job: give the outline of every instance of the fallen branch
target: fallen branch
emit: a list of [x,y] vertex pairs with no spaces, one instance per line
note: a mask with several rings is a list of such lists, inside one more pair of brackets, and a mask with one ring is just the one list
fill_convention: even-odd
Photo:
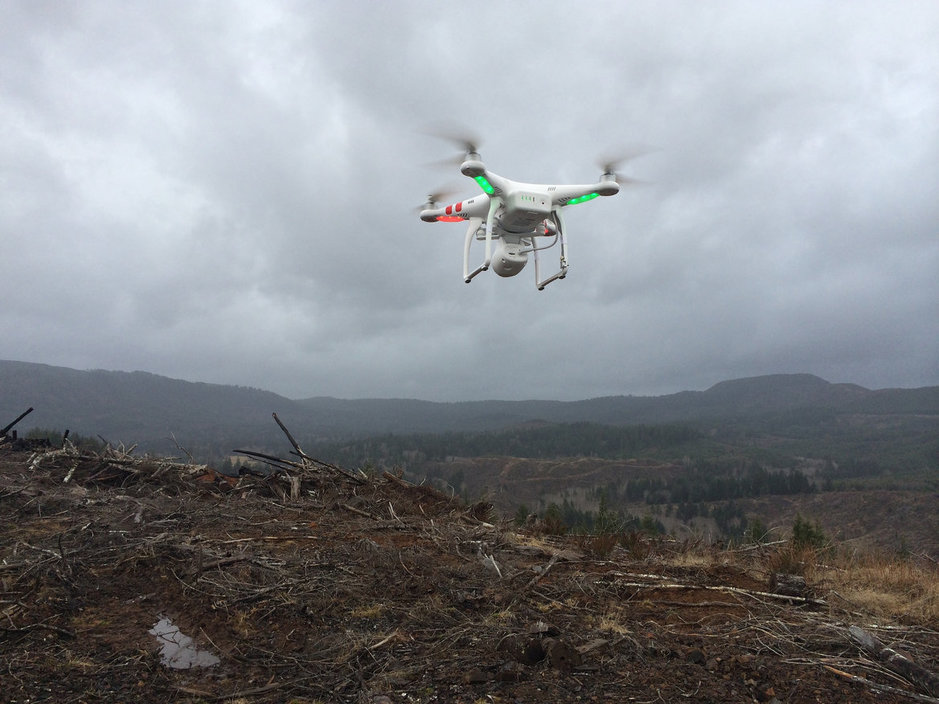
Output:
[[215,696],[212,701],[234,700],[238,700],[276,690],[287,686],[291,686],[303,680],[301,679],[291,681],[276,683],[270,683],[266,685],[234,692],[227,694]]
[[408,482],[388,471],[383,471],[382,477],[387,481],[393,483],[402,488],[409,490],[414,489],[417,485]]
[[249,450],[237,449],[232,451],[236,454],[242,455],[259,460],[287,474],[287,467],[303,469],[304,467],[302,464],[263,453]]
[[677,583],[650,583],[629,582],[620,584],[620,586],[643,589],[707,590],[744,595],[756,599],[768,599],[822,606],[827,604],[824,600],[806,597],[792,596],[728,586],[693,585]]
[[885,645],[873,635],[857,626],[850,626],[847,631],[849,638],[862,649],[884,664],[890,670],[912,684],[916,685],[932,697],[939,697],[939,676],[919,665],[908,657]]
[[49,624],[41,623],[37,623],[19,627],[12,627],[0,626],[0,631],[8,633],[24,633],[39,629],[52,631],[68,638],[74,639],[77,635],[70,630]]
[[917,701],[924,702],[931,704],[939,704],[939,699],[929,696],[922,695],[914,692],[910,692],[894,687],[874,682],[865,678],[827,665],[822,666],[830,672],[851,682],[863,685],[873,690],[885,693],[901,695]]
[[22,413],[15,419],[10,423],[3,427],[0,431],[0,437],[6,436],[9,431],[25,417],[33,411],[33,407],[29,407],[27,410]]
[[272,416],[275,421],[284,433],[290,443],[294,448],[299,456],[303,458],[306,457],[299,445],[285,426],[280,420],[275,411]]
[[381,519],[369,513],[359,509],[346,503],[343,503],[339,505],[342,508],[356,514],[376,521]]
[[358,484],[364,484],[368,481],[368,477],[361,471],[357,473],[337,465],[314,458],[308,455],[302,454],[301,457],[312,464],[316,467],[328,470]]
[[551,557],[547,564],[531,580],[515,593],[510,602],[512,604],[518,601],[522,596],[526,592],[546,576],[551,569],[557,562],[559,558],[557,553],[551,555]]
[[301,458],[300,463],[257,452],[245,450],[232,450],[237,454],[241,454],[258,459],[290,475],[288,467],[299,469],[303,471],[314,470],[321,471],[325,470],[359,484],[365,483],[368,479],[361,472],[357,474],[341,467],[312,457],[303,451],[299,444],[276,414],[272,413],[274,420],[281,429],[294,449],[292,453]]

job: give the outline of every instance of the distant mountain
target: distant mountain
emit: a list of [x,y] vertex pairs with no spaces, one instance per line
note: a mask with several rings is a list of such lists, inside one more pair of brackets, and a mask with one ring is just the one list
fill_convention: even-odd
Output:
[[141,448],[157,451],[175,449],[173,436],[183,445],[214,436],[234,438],[244,433],[249,442],[266,435],[272,412],[277,411],[289,414],[302,411],[297,403],[273,393],[251,388],[181,381],[144,372],[82,371],[40,364],[0,360],[0,428],[29,407],[36,409],[16,427],[21,433],[35,427],[61,431],[66,430],[93,437],[99,435],[113,443],[139,444]]
[[29,407],[36,410],[16,428],[22,432],[35,427],[77,432],[156,451],[174,449],[173,436],[185,448],[203,453],[221,453],[236,446],[283,444],[283,437],[270,418],[275,411],[298,439],[334,439],[375,434],[495,430],[536,420],[555,423],[590,422],[616,425],[751,419],[789,414],[804,409],[838,413],[939,415],[939,388],[869,390],[852,384],[833,384],[809,374],[772,375],[721,382],[705,391],[688,391],[656,397],[613,396],[572,402],[546,401],[490,401],[443,403],[404,399],[374,399],[346,400],[324,397],[293,400],[259,389],[182,381],[143,372],[82,371],[39,364],[0,360],[0,428]]
[[863,394],[873,393],[861,387],[831,384],[812,375],[777,375],[723,382],[704,392],[689,391],[656,397],[612,396],[572,402],[546,401],[490,401],[443,403],[409,400],[345,400],[318,397],[298,401],[309,410],[349,428],[363,423],[376,432],[435,432],[453,430],[490,430],[535,420],[550,422],[587,422],[618,424],[676,422],[716,417],[731,418],[755,413],[776,412],[802,406],[839,405],[854,395],[848,389],[856,389]]

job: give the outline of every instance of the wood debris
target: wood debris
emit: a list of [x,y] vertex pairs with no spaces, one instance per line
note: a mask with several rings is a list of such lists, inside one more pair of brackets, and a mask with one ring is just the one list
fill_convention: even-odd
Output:
[[[663,541],[641,558],[618,546],[601,558],[580,549],[578,539],[521,532],[487,511],[484,501],[469,505],[392,473],[371,476],[309,457],[275,415],[294,452],[287,458],[245,449],[265,470],[231,477],[190,461],[136,455],[120,447],[91,452],[70,445],[24,452],[0,446],[0,653],[5,701],[278,702],[608,701],[936,702],[931,676],[939,667],[939,632],[934,624],[873,625],[823,593],[781,594],[765,590],[766,577],[721,564],[687,567],[666,559],[670,545]],[[177,672],[161,665],[158,645],[148,632],[162,615],[220,658],[217,666]]]

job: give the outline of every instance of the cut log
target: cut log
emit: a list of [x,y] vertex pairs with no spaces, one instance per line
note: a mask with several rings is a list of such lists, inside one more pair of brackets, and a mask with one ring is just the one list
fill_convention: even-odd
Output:
[[939,676],[923,667],[907,656],[885,645],[873,635],[857,626],[851,626],[848,630],[849,637],[863,650],[880,661],[888,668],[911,683],[919,687],[926,693],[933,697],[939,697]]

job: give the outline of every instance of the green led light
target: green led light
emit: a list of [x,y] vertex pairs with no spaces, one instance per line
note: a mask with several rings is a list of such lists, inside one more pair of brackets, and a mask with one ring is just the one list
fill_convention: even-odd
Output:
[[493,187],[484,176],[481,175],[474,177],[476,181],[479,185],[486,193],[491,195],[495,192]]
[[599,193],[592,193],[585,195],[572,199],[567,202],[568,205],[582,203],[593,199],[599,197]]

